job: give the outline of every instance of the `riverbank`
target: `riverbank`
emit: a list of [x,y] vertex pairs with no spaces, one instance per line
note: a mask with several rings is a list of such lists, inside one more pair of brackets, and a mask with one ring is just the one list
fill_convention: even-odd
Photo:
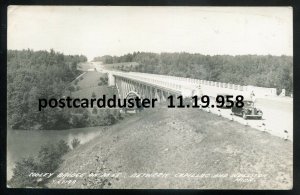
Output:
[[91,140],[95,137],[102,134],[107,129],[106,125],[101,127],[94,127],[80,128],[64,130],[39,130],[35,131],[29,130],[16,130],[8,129],[7,132],[7,181],[12,177],[12,172],[14,165],[15,167],[15,162],[19,161],[23,158],[26,158],[30,156],[36,156],[41,146],[45,144],[51,144],[56,142],[62,139],[66,141],[70,146],[72,140],[75,138],[79,139],[81,144],[86,143]]

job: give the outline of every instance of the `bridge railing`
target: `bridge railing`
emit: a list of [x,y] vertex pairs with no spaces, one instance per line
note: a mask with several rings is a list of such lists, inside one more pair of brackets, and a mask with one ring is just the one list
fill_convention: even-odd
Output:
[[150,77],[151,76],[144,74],[142,77],[141,74],[132,74],[120,72],[115,72],[112,74],[119,76],[129,79],[142,82],[156,85],[160,87],[168,88],[173,90],[180,91],[182,87],[181,85],[175,83],[169,82],[166,81],[161,79]]
[[129,77],[134,80],[146,81],[157,85],[177,90],[181,90],[182,88],[191,87],[202,85],[210,86],[214,88],[220,88],[226,90],[232,90],[237,92],[241,92],[242,91],[247,93],[252,91],[256,94],[261,94],[261,96],[268,95],[276,95],[276,89],[274,88],[265,88],[253,86],[247,86],[239,85],[228,83],[224,83],[205,80],[181,77],[166,75],[153,74],[136,72],[132,72],[126,73],[122,72],[118,72],[118,74],[122,74],[125,77]]

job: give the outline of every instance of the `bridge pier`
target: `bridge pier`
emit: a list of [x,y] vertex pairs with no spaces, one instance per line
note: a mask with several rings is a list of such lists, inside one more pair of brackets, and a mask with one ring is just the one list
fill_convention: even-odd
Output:
[[154,97],[159,101],[157,102],[161,102],[161,98],[159,93],[159,89],[155,89],[155,96]]
[[115,86],[116,85],[115,78],[115,77],[112,73],[108,72],[107,75],[108,73],[108,85],[111,86]]
[[166,101],[168,94],[167,96],[167,92],[163,91],[161,91],[161,97],[162,101]]

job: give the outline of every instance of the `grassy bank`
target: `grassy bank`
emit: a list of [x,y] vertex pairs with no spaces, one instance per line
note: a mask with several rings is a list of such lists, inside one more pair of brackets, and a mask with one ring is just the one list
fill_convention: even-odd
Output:
[[[171,109],[158,108],[146,110],[138,115],[132,116],[123,121],[108,128],[105,134],[99,136],[64,156],[65,161],[60,165],[59,172],[74,172],[102,174],[107,173],[122,173],[121,177],[90,177],[76,178],[76,183],[71,185],[55,183],[52,179],[47,185],[48,187],[59,188],[65,187],[70,188],[218,188],[269,189],[273,188],[282,189],[289,189],[292,185],[292,143],[231,121],[210,114],[197,109]],[[129,177],[134,173],[158,173],[170,173],[168,178],[139,178]],[[179,173],[187,173],[210,174],[212,177],[204,178],[185,177],[179,178],[173,176]],[[255,178],[251,181],[240,180],[232,176],[238,174],[261,174],[260,178]],[[219,174],[229,174],[226,178],[214,177]]]

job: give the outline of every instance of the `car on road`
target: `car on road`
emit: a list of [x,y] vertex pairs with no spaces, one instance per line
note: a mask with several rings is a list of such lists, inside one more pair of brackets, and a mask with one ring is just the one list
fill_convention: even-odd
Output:
[[232,114],[236,115],[241,116],[245,119],[249,118],[253,118],[262,119],[263,113],[261,110],[254,106],[254,102],[249,100],[245,100],[247,101],[242,101],[244,102],[244,106],[242,107],[236,107],[236,102],[234,102],[234,106],[231,108]]

